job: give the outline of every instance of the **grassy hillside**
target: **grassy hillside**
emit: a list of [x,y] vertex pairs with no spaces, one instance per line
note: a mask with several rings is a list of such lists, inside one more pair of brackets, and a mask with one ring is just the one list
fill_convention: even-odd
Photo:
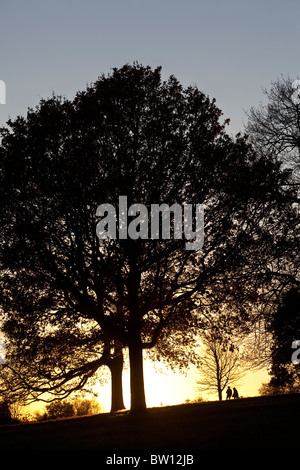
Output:
[[197,451],[229,449],[255,449],[291,449],[298,445],[297,423],[300,416],[300,395],[250,398],[224,402],[211,402],[150,409],[143,415],[133,415],[127,412],[119,413],[115,415],[103,414],[95,416],[42,423],[22,425],[0,426],[0,450],[30,450],[35,451],[72,450],[97,450],[110,453],[115,452],[145,450],[167,452]]

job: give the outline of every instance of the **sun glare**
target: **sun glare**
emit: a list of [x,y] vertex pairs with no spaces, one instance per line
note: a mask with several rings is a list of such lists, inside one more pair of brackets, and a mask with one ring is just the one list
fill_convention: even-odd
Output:
[[[147,407],[170,406],[185,403],[187,400],[192,401],[200,396],[205,400],[218,400],[217,396],[212,395],[208,396],[197,393],[196,383],[197,377],[197,370],[192,371],[187,374],[179,373],[175,373],[164,367],[160,367],[161,372],[156,371],[150,360],[144,360],[144,378],[146,399]],[[266,370],[255,372],[249,372],[241,382],[238,388],[240,397],[257,396],[259,388],[263,382],[268,382],[269,378]],[[100,403],[106,411],[110,411],[111,389],[110,379],[108,383],[94,390],[98,393],[98,399]],[[128,410],[130,407],[130,381],[129,370],[125,369],[123,373],[123,388],[124,404]]]
[[[195,379],[191,376],[179,373],[174,373],[166,368],[160,366],[161,372],[156,371],[151,362],[146,360],[144,361],[144,378],[146,399],[147,407],[155,407],[172,405],[184,403],[187,399],[192,400],[195,393]],[[109,379],[108,383],[94,390],[98,393],[98,399],[101,405],[108,411],[110,410],[111,388],[111,384]],[[129,370],[123,370],[123,389],[124,403],[126,408],[130,409],[130,381]]]

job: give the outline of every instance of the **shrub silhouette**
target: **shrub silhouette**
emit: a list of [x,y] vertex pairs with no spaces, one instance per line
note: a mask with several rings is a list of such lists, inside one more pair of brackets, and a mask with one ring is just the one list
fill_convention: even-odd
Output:
[[11,411],[10,413],[9,405],[7,404],[8,403],[4,401],[0,403],[0,424],[8,424],[12,422]]
[[78,416],[85,416],[99,413],[103,410],[97,400],[93,399],[83,399],[77,398],[71,401],[69,400],[56,400],[48,404],[44,413],[43,414],[37,413],[35,419],[39,421],[43,421],[47,420],[68,418]]

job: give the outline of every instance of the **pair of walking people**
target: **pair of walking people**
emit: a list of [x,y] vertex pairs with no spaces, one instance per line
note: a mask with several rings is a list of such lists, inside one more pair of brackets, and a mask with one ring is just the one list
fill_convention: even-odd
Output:
[[235,399],[239,397],[237,389],[234,386],[233,390],[228,386],[227,390],[226,391],[226,399],[230,399],[232,397]]

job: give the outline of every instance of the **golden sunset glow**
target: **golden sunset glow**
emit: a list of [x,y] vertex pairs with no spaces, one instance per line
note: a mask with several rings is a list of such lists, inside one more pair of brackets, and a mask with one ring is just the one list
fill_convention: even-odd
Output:
[[[197,370],[194,368],[186,374],[171,371],[166,368],[160,367],[165,372],[157,372],[150,361],[145,360],[144,374],[146,399],[147,405],[149,407],[170,406],[185,403],[187,400],[192,401],[200,396],[205,400],[217,400],[217,396],[200,394],[197,390],[196,382],[197,378]],[[257,396],[261,384],[269,380],[267,370],[247,373],[242,380],[238,389],[241,397],[248,397]],[[110,411],[111,391],[110,379],[107,384],[97,387],[94,389],[98,394],[99,403],[104,407],[105,411]],[[124,369],[123,376],[123,381],[124,401],[126,408],[130,408],[130,396],[129,371]]]

